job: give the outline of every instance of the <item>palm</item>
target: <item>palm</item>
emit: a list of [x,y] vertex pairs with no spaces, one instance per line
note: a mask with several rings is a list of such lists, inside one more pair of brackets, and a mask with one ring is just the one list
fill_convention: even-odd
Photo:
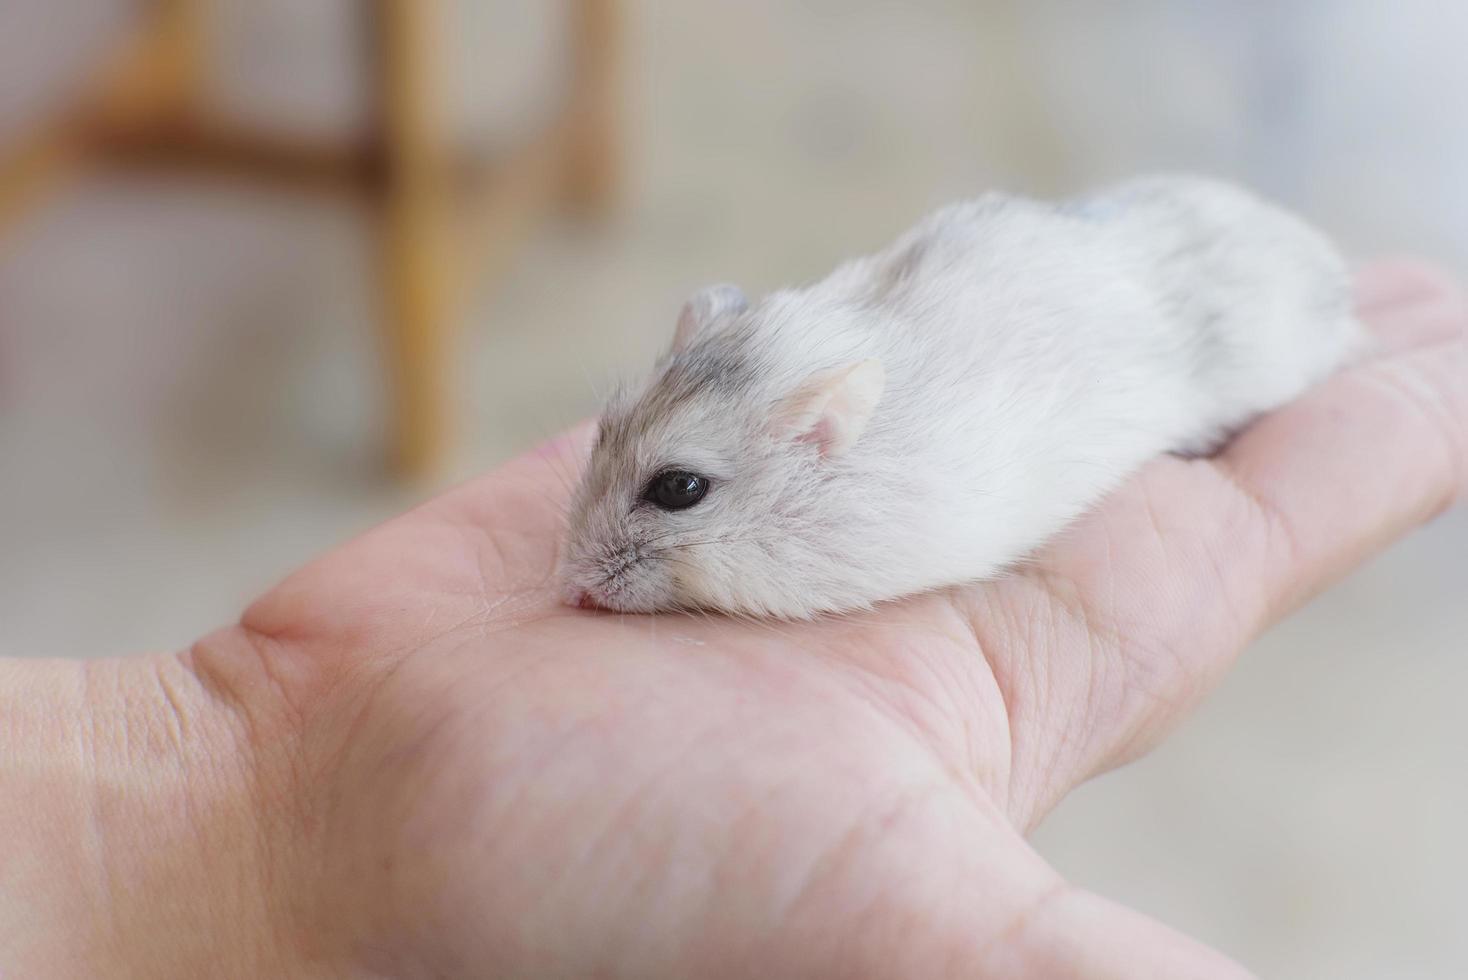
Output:
[[1020,574],[1000,582],[890,604],[874,613],[804,625],[745,623],[710,617],[619,617],[560,606],[551,577],[569,445],[524,459],[368,535],[292,578],[246,614],[305,726],[304,783],[324,816],[327,894],[373,942],[358,951],[385,971],[421,964],[447,974],[701,976],[750,973],[930,976],[950,972],[1047,975],[1082,964],[1137,976],[1139,945],[1162,975],[1230,973],[1232,966],[1148,921],[1069,888],[1025,845],[1022,834],[1077,782],[1142,751],[1203,692],[1250,635],[1331,574],[1447,497],[1463,447],[1462,308],[1442,287],[1402,271],[1376,274],[1377,323],[1399,350],[1257,426],[1217,461],[1160,460]]

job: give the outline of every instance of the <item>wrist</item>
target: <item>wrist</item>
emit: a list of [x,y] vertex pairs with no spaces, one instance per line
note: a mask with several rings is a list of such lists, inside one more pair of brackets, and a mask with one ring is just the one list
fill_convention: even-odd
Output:
[[[302,842],[282,777],[295,735],[281,712],[272,712],[263,690],[225,692],[198,666],[198,646],[190,653],[80,662],[0,660],[0,951],[0,972],[22,976],[123,976],[282,975],[296,952],[290,921],[306,893],[296,857]],[[229,631],[206,643],[243,642]]]

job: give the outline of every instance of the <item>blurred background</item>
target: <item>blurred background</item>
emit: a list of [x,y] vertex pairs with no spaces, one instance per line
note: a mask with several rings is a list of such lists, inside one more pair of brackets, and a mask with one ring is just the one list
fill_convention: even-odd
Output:
[[[90,656],[175,647],[236,616],[242,603],[312,554],[592,412],[612,376],[642,370],[667,338],[680,301],[699,283],[730,279],[755,292],[820,275],[841,259],[879,246],[935,204],[996,186],[1055,195],[1144,170],[1191,168],[1241,179],[1301,210],[1361,257],[1409,251],[1468,270],[1468,134],[1458,103],[1468,91],[1468,6],[1448,0],[1279,0],[1275,1],[871,0],[379,0],[5,0],[0,5],[0,654]],[[1219,946],[1266,976],[1440,978],[1468,976],[1467,714],[1468,516],[1459,510],[1396,547],[1259,642],[1199,716],[1155,756],[1084,788],[1037,833],[1035,844],[1069,876]]]

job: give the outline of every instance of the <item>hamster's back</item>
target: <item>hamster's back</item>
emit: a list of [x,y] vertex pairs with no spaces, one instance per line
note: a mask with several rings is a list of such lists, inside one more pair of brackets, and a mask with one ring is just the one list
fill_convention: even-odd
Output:
[[1208,450],[1243,420],[1280,404],[1330,373],[1361,347],[1365,336],[1352,311],[1348,268],[1336,247],[1322,234],[1291,213],[1231,184],[1199,177],[1159,176],[1140,178],[1062,206],[1063,210],[1101,225],[1117,249],[1130,255],[1133,272],[1155,297],[1180,338],[1180,365],[1207,395],[1197,437],[1180,450]]
[[[878,255],[849,263],[812,290],[870,323],[872,353],[885,363],[890,383],[852,464],[874,482],[889,475],[893,529],[922,549],[934,583],[986,574],[1032,548],[1148,459],[1165,452],[1205,452],[1258,413],[1277,407],[1339,366],[1356,349],[1362,332],[1351,315],[1346,267],[1331,244],[1299,219],[1231,186],[1200,178],[1151,177],[1057,204],[997,194],[940,209]],[[914,494],[904,473],[945,473]]]

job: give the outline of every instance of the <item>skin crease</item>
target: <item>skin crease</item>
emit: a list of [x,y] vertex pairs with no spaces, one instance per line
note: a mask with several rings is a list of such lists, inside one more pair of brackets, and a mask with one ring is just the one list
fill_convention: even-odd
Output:
[[849,618],[773,626],[707,617],[628,617],[564,607],[552,575],[569,471],[587,432],[525,456],[320,558],[250,607],[240,622],[179,654],[74,664],[0,660],[0,974],[31,977],[363,976],[628,977],[1239,977],[1243,967],[1148,918],[1069,885],[1025,844],[1024,835],[1080,781],[1145,753],[1191,709],[1254,634],[1460,495],[1468,468],[1468,314],[1462,295],[1437,274],[1401,264],[1375,266],[1360,280],[1361,313],[1382,341],[1382,352],[1252,426],[1214,460],[1156,460],[1019,574],[993,583],[909,599]]

